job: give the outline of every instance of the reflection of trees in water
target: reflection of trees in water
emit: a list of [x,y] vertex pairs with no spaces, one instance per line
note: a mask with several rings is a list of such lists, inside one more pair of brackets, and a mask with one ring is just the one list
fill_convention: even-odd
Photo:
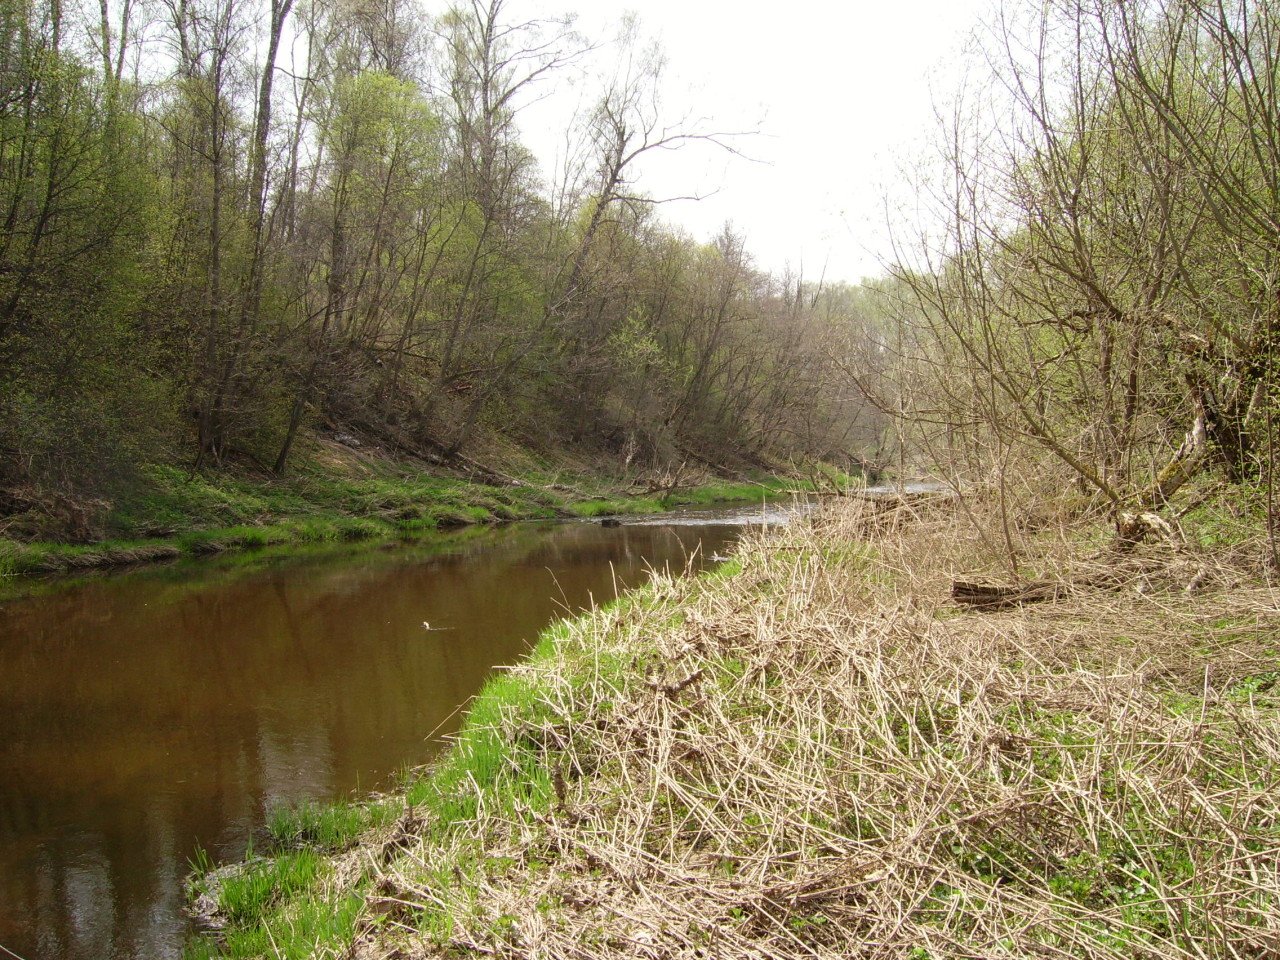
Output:
[[[115,956],[158,957],[176,955],[188,928],[183,916],[182,880],[186,872],[187,842],[179,844],[173,832],[168,798],[160,793],[148,804],[134,811],[131,823],[136,829],[129,835],[91,831],[64,831],[56,833],[28,858],[20,862],[21,870],[0,869],[0,890],[8,908],[15,903],[27,907],[27,917],[0,918],[0,943],[20,944],[28,940],[41,957],[108,958]],[[31,934],[19,931],[26,921],[36,928]]]

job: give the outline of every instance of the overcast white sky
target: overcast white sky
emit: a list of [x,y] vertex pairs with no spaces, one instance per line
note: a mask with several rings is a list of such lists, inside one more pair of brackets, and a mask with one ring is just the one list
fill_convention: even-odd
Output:
[[[637,13],[643,33],[658,38],[668,58],[663,97],[673,119],[688,113],[709,118],[716,128],[760,131],[739,144],[757,163],[696,144],[642,168],[640,186],[652,195],[713,194],[704,200],[668,203],[662,215],[702,240],[711,239],[727,219],[744,235],[759,267],[777,270],[789,261],[815,280],[825,264],[827,278],[853,281],[880,273],[880,260],[889,256],[884,209],[885,190],[895,190],[895,172],[921,152],[934,127],[934,101],[947,96],[962,70],[963,45],[991,0],[851,0],[845,3],[804,0],[771,3],[718,0],[509,0],[506,14],[511,21],[576,11],[579,31],[590,39],[612,38],[625,12]],[[549,96],[521,116],[526,141],[549,168],[562,144],[563,125],[584,92],[556,80],[541,91]]]

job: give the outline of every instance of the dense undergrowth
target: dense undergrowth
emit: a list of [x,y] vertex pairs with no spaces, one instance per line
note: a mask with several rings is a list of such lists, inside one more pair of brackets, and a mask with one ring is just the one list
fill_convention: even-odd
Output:
[[478,698],[452,750],[392,794],[359,804],[277,811],[270,824],[270,855],[231,872],[202,872],[194,883],[222,932],[193,943],[191,956],[913,957],[1212,957],[1274,955],[1280,943],[1280,602],[1265,578],[1257,527],[1225,544],[1220,538],[1238,519],[1225,502],[1207,505],[1167,544],[1086,548],[1088,527],[1039,535],[1037,564],[1062,583],[1058,601],[984,614],[956,608],[947,597],[952,576],[999,576],[1005,563],[950,505],[846,504],[772,538],[747,541],[735,560],[702,579],[660,579],[609,607],[548,629],[529,662],[497,677]]

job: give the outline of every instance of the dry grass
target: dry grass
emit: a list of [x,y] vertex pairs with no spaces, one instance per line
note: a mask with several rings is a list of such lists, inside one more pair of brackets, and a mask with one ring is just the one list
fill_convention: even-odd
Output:
[[[519,669],[537,695],[537,708],[512,707],[491,722],[509,757],[494,783],[459,782],[473,813],[450,822],[414,822],[347,855],[347,875],[372,885],[353,950],[355,956],[657,957],[1270,957],[1280,955],[1280,703],[1275,688],[1280,611],[1276,592],[1201,555],[1155,547],[1140,555],[1079,557],[1066,539],[1046,546],[1037,563],[1074,585],[1066,600],[997,613],[961,613],[945,599],[952,575],[1000,569],[999,558],[983,556],[952,511],[852,504],[741,550],[742,573],[716,582],[661,581],[645,603],[590,615],[559,636],[556,653]],[[551,787],[512,803],[501,778],[528,778],[535,767]]]

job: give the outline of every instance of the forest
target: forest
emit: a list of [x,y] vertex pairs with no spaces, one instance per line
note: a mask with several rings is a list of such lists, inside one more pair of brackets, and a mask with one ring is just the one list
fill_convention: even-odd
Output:
[[[811,462],[887,466],[993,492],[1011,515],[1045,499],[1134,519],[1166,507],[1198,475],[1212,472],[1273,512],[1280,214],[1280,18],[1268,3],[1064,2],[1002,8],[981,35],[971,79],[939,107],[935,154],[920,159],[914,216],[893,218],[896,255],[881,278],[854,285],[759,269],[732,224],[704,243],[671,226],[638,178],[646,157],[670,150],[748,151],[751,132],[722,131],[658,96],[664,58],[632,19],[610,40],[579,36],[572,19],[526,20],[500,0],[430,11],[411,0],[105,0],[96,8],[4,0],[0,22],[0,484],[8,514],[60,496],[109,498],[148,464],[171,464],[193,475],[236,470],[286,477],[310,431],[363,437],[393,453],[446,465],[495,434],[534,451],[573,449],[621,473],[691,463],[711,472]],[[520,108],[541,90],[569,81],[590,87],[555,169],[546,169],[520,140]]]
[[[97,9],[41,0],[3,0],[0,15],[0,461],[1,515],[75,499],[105,503],[157,462],[204,475],[246,470],[267,478],[287,475],[309,430],[356,437],[396,454],[448,465],[479,435],[500,435],[531,450],[574,449],[623,473],[689,462],[710,470],[799,459],[845,461],[861,442],[877,443],[879,414],[852,396],[837,368],[842,322],[859,290],[759,270],[731,225],[704,243],[663,222],[661,197],[647,196],[634,181],[646,154],[677,149],[740,150],[740,139],[705,127],[656,96],[663,57],[631,21],[611,40],[581,37],[569,19],[523,21],[500,0],[430,12],[413,0],[104,0]],[[593,84],[556,171],[542,168],[519,138],[519,109],[542,90],[569,81]],[[589,51],[610,64],[597,76],[579,65]]]

